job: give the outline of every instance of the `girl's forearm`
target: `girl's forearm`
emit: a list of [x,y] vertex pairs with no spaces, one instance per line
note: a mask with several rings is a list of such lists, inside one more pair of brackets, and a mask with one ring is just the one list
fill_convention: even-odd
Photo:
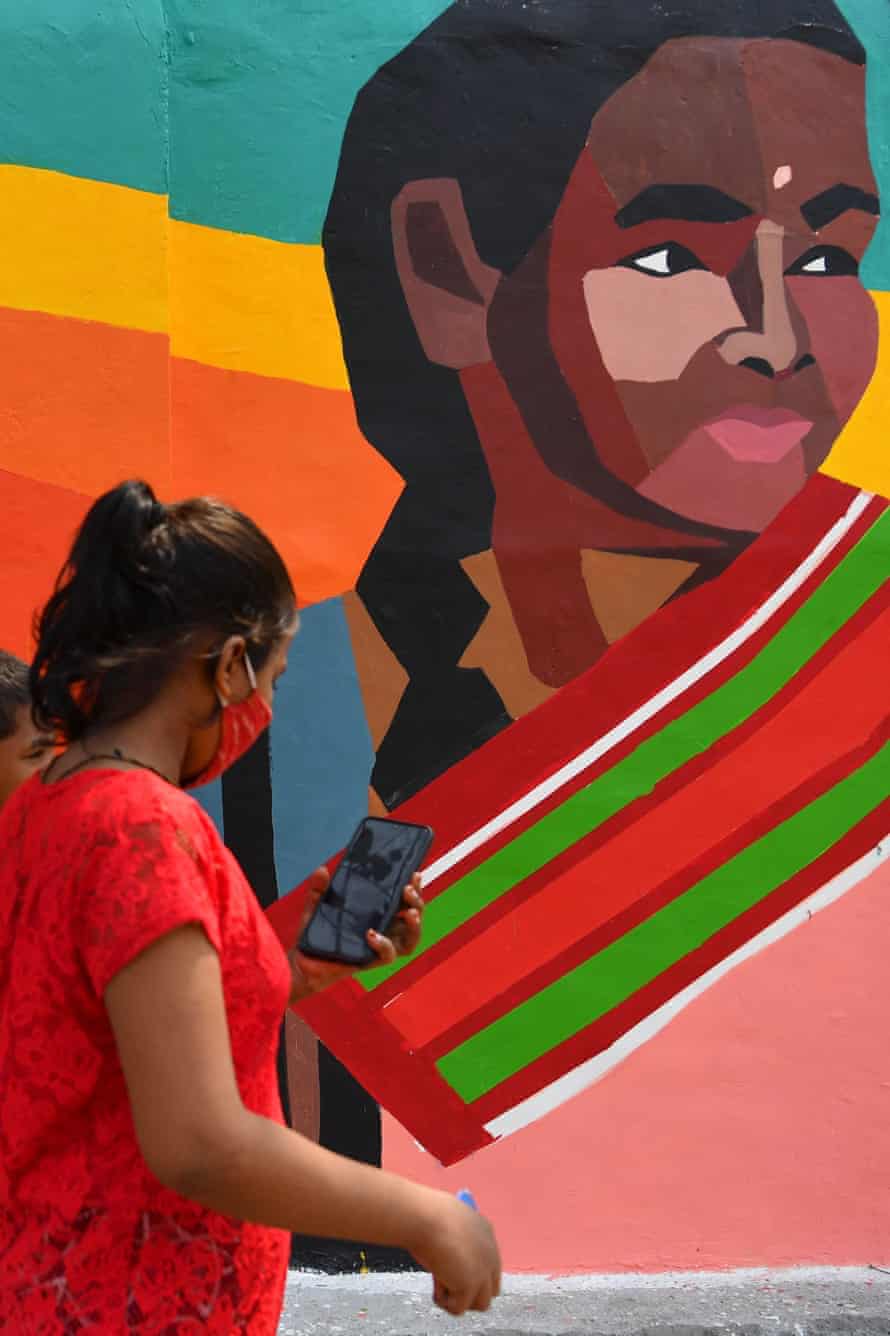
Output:
[[190,1181],[175,1185],[182,1194],[222,1214],[298,1233],[359,1239],[371,1243],[421,1251],[434,1228],[446,1194],[330,1152],[299,1134],[268,1119],[245,1111],[241,1126],[226,1150],[216,1149]]

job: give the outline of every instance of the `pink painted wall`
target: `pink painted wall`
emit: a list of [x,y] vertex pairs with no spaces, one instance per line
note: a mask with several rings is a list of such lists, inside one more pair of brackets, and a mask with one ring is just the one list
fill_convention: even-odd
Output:
[[886,864],[835,904],[722,979],[658,1035],[598,1084],[536,1123],[450,1170],[443,1170],[391,1119],[385,1125],[385,1166],[453,1191],[467,1184],[497,1226],[509,1270],[554,1273],[837,1264],[890,1263],[890,1050],[875,999],[887,995],[890,930],[890,868]]

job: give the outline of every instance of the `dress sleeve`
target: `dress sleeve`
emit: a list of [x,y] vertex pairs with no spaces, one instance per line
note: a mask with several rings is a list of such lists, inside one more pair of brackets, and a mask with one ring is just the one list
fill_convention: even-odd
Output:
[[115,975],[157,940],[186,924],[200,925],[216,952],[221,952],[220,906],[211,860],[203,855],[200,825],[186,809],[178,812],[156,801],[138,811],[130,801],[118,811],[104,814],[104,829],[77,874],[73,928],[75,942],[96,993],[100,997]]

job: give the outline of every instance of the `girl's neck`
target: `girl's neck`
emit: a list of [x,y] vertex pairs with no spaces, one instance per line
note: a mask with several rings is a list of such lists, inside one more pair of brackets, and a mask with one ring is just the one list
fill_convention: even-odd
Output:
[[188,736],[186,726],[177,727],[168,714],[149,708],[132,719],[104,726],[100,724],[88,730],[82,738],[71,744],[59,760],[55,778],[61,778],[70,769],[92,763],[97,767],[128,769],[134,766],[151,770],[173,785],[180,783]]

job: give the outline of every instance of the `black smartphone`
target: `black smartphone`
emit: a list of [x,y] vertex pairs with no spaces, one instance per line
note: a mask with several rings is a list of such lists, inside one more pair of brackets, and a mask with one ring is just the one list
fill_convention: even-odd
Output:
[[314,913],[305,928],[299,942],[299,950],[307,955],[363,966],[376,958],[367,941],[366,933],[371,929],[386,935],[401,905],[403,890],[420,866],[432,842],[433,832],[429,827],[369,816],[361,822]]

